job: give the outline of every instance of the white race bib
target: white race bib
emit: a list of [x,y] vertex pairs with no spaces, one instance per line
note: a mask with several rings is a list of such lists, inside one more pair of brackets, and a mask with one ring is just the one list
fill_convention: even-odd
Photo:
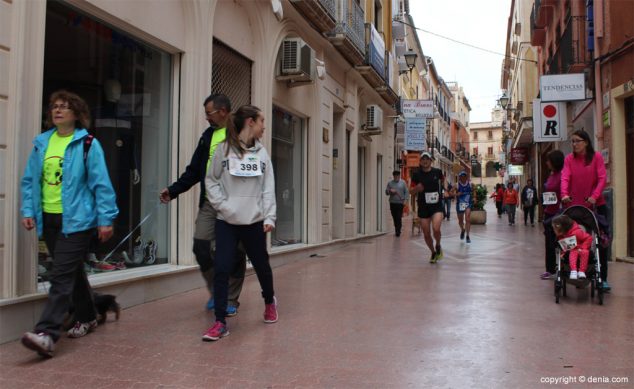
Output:
[[572,236],[559,240],[558,242],[561,248],[565,251],[571,250],[577,246],[577,241],[576,236]]
[[245,153],[242,158],[234,154],[229,154],[229,173],[234,176],[241,177],[254,177],[263,175],[260,160],[259,156],[255,154]]
[[437,192],[426,192],[425,194],[425,198],[426,204],[434,204],[438,203],[439,199],[439,193]]
[[552,205],[557,204],[557,196],[555,192],[544,192],[543,195],[543,204],[546,205]]
[[463,212],[468,208],[469,204],[468,202],[459,202],[458,205],[458,210],[461,212]]

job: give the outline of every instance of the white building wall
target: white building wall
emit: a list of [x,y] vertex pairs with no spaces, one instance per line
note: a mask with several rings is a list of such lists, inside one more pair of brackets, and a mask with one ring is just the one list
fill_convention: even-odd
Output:
[[[371,235],[386,229],[389,211],[385,197],[380,194],[388,181],[393,167],[393,110],[342,57],[326,38],[316,32],[288,2],[283,2],[284,20],[277,20],[268,1],[186,1],[170,0],[150,7],[146,1],[70,0],[70,4],[85,13],[171,54],[173,61],[171,181],[175,180],[188,164],[201,132],[206,127],[201,102],[210,93],[214,36],[253,62],[252,103],[269,114],[274,104],[306,119],[305,232],[308,245],[357,236],[358,195],[362,190],[365,195],[365,235]],[[0,176],[0,275],[0,342],[12,339],[31,327],[38,316],[45,294],[37,291],[36,276],[37,271],[36,236],[20,227],[19,204],[19,184],[34,135],[39,134],[42,98],[46,1],[0,1],[0,73],[9,76],[0,78],[0,170],[4,176]],[[191,249],[198,199],[198,188],[179,195],[178,204],[171,204],[170,263],[159,272],[142,276],[127,277],[124,271],[115,282],[96,277],[90,282],[112,292],[128,290],[121,303],[128,306],[197,287],[202,285]],[[275,79],[275,66],[278,48],[283,38],[288,35],[302,37],[326,64],[326,77],[308,85],[290,88]],[[370,142],[359,137],[359,131],[365,120],[365,109],[368,104],[377,104],[384,110],[383,134],[372,136]],[[344,160],[345,131],[351,131],[351,152],[350,203],[344,203],[345,187]],[[366,147],[366,185],[360,189],[357,184],[357,147]],[[376,177],[377,155],[382,155],[383,176]],[[264,145],[271,149],[271,130],[265,132]],[[335,146],[340,154],[336,161],[332,156]],[[381,205],[381,216],[376,214],[377,204]]]

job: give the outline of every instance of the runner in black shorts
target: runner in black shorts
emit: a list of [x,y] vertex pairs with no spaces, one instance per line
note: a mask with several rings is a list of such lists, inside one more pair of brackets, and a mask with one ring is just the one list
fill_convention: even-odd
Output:
[[[428,152],[423,152],[420,161],[420,169],[413,174],[412,179],[413,187],[410,191],[411,195],[418,193],[417,201],[418,207],[418,216],[421,220],[421,227],[423,231],[425,241],[431,252],[430,262],[435,263],[443,257],[441,245],[441,225],[444,213],[443,214],[442,188],[446,193],[447,189],[441,169],[432,168],[432,155]],[[432,236],[432,228],[433,230],[433,239]]]

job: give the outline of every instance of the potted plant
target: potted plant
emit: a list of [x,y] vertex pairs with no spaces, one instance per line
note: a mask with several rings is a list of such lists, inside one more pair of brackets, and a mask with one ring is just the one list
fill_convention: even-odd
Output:
[[470,218],[471,224],[486,224],[486,212],[484,209],[486,202],[488,198],[487,195],[488,193],[487,188],[479,184],[475,185],[474,192],[474,198],[473,207]]

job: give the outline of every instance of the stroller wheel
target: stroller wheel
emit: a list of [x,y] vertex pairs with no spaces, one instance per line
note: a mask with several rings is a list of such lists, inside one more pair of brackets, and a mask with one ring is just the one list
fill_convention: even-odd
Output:
[[603,292],[602,288],[598,288],[598,295],[599,305],[603,305]]
[[591,298],[594,298],[595,294],[595,290],[596,280],[594,279],[590,281],[591,291]]
[[566,280],[566,279],[562,277],[562,291],[563,297],[567,297]]

